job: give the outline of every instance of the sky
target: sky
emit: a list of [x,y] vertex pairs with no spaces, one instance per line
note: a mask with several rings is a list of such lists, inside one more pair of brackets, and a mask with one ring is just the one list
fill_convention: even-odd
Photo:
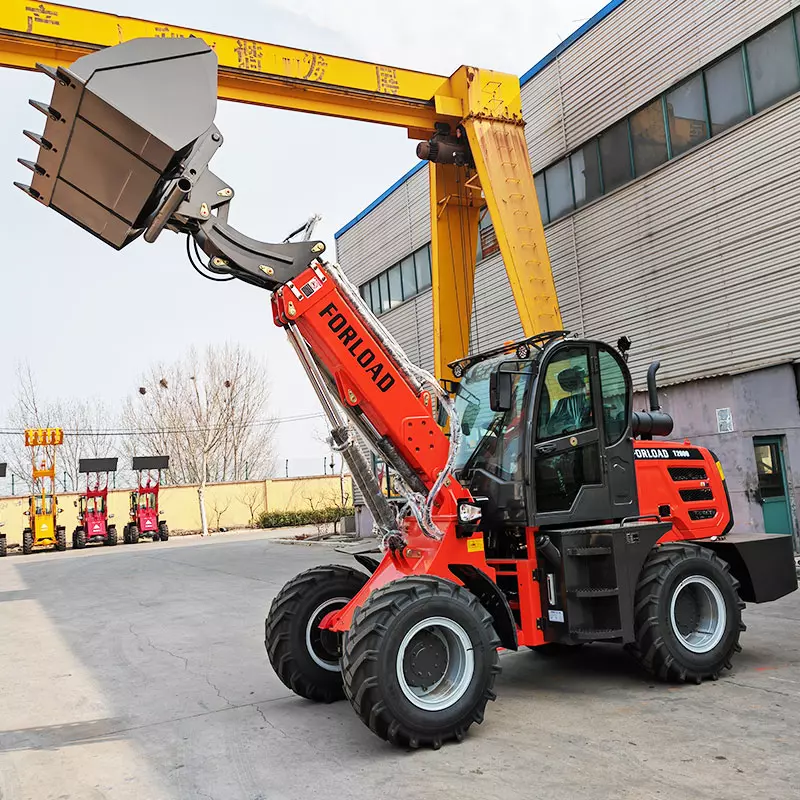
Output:
[[[282,330],[273,325],[267,293],[236,281],[218,285],[202,279],[187,265],[183,238],[167,232],[152,246],[141,239],[119,253],[25,196],[11,184],[30,176],[15,158],[36,159],[36,146],[22,136],[22,129],[43,130],[43,117],[26,103],[28,98],[48,101],[53,84],[45,76],[6,69],[0,72],[0,229],[3,245],[0,291],[0,423],[4,423],[15,390],[17,364],[30,363],[43,399],[100,398],[115,410],[139,385],[139,377],[152,363],[176,361],[192,346],[200,349],[215,343],[240,342],[266,361],[272,394],[269,414],[280,419],[320,410]],[[233,0],[225,4],[199,0],[79,0],[71,5],[446,75],[465,63],[521,75],[603,6],[606,0],[467,0],[445,5],[409,0],[397,6],[372,0]],[[211,168],[237,190],[229,221],[243,233],[264,241],[280,241],[315,212],[324,217],[313,236],[325,240],[328,258],[335,258],[334,234],[417,162],[414,142],[400,129],[231,103],[220,102],[216,122],[226,139]],[[317,472],[326,453],[322,419],[278,424],[277,455],[280,465],[290,458],[292,474]],[[0,436],[0,459],[11,444]]]

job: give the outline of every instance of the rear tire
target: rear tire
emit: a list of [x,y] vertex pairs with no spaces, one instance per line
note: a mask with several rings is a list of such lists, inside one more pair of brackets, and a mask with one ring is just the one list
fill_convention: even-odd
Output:
[[82,528],[78,528],[75,532],[73,538],[73,545],[74,549],[81,549],[85,548],[86,544],[86,531]]
[[161,541],[166,542],[169,538],[169,530],[166,522],[161,521],[158,525],[158,529],[160,536]]
[[110,546],[116,546],[118,542],[118,536],[116,528],[113,524],[107,528],[107,536],[105,541],[105,545]]
[[317,625],[327,613],[343,607],[359,592],[370,576],[353,568],[335,565],[314,568],[302,573],[286,584],[273,601],[265,623],[265,644],[271,665],[282,682],[295,693],[310,700],[329,703],[344,698],[340,660],[341,643],[339,634],[320,630]]
[[5,536],[0,536],[0,558],[7,556],[7,541]]
[[397,745],[411,747],[430,746],[437,750],[445,740],[462,740],[470,725],[483,722],[486,703],[496,697],[493,686],[500,667],[497,649],[500,645],[490,615],[473,594],[454,583],[432,576],[403,577],[375,591],[355,614],[349,630],[344,636],[342,664],[345,691],[359,717],[376,735]]
[[744,605],[738,594],[739,582],[731,575],[728,564],[705,547],[688,544],[666,544],[654,550],[645,563],[637,586],[635,605],[635,655],[647,671],[664,681],[689,682],[699,683],[708,678],[716,680],[723,669],[730,668],[733,655],[741,649],[738,642],[741,631],[746,630],[740,616]]
[[59,552],[66,551],[67,547],[66,534],[66,528],[62,526],[56,526],[56,541],[55,550]]
[[24,555],[28,555],[32,553],[33,547],[33,534],[32,529],[27,528],[23,530],[22,551]]
[[137,544],[139,540],[139,527],[133,524],[129,526],[128,533],[128,544]]

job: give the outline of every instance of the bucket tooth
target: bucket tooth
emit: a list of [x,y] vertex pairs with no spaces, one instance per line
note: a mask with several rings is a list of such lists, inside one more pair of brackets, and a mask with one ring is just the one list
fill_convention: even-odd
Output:
[[29,169],[33,172],[39,175],[46,175],[46,170],[42,167],[36,163],[26,159],[18,158],[17,162]]
[[48,151],[52,149],[52,144],[46,139],[41,135],[34,132],[28,130],[24,130],[23,134],[34,142],[40,147]]
[[23,184],[19,182],[14,182],[15,186],[23,191],[30,196],[35,199],[40,199],[40,193],[28,185]]
[[45,74],[53,80],[64,85],[71,85],[72,81],[71,75],[69,71],[59,66],[55,68],[41,63],[36,63],[36,69]]
[[49,77],[55,81],[60,79],[55,68],[48,65],[42,64],[37,62],[35,66],[37,70],[45,74]]
[[31,100],[29,100],[29,104],[56,122],[61,119],[61,114],[49,105],[40,101]]

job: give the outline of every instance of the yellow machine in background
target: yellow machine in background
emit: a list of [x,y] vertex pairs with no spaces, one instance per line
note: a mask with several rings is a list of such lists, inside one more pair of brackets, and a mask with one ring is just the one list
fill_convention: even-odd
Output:
[[55,479],[56,471],[56,448],[63,443],[63,430],[59,428],[40,428],[25,430],[25,446],[31,448],[33,491],[29,499],[29,509],[24,513],[29,519],[29,524],[23,531],[23,554],[30,554],[34,548],[52,547],[58,551],[64,551],[66,547],[66,527],[58,525],[57,519],[58,513]]

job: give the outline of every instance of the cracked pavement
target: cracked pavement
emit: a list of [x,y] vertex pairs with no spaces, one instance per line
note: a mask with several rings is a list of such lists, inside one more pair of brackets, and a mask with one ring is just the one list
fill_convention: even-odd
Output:
[[488,706],[485,724],[473,727],[463,744],[408,754],[380,741],[359,721],[346,702],[321,707],[295,697],[271,673],[263,648],[263,620],[273,594],[294,574],[318,563],[349,560],[324,546],[294,546],[272,542],[257,532],[77,551],[0,559],[0,800],[200,800],[370,799],[401,789],[406,797],[517,798],[521,786],[536,786],[536,797],[682,800],[686,798],[770,799],[795,797],[800,778],[797,749],[800,714],[800,594],[744,612],[748,628],[732,672],[700,687],[657,685],[642,675],[619,647],[594,645],[558,659],[527,652],[503,654],[497,702]]

